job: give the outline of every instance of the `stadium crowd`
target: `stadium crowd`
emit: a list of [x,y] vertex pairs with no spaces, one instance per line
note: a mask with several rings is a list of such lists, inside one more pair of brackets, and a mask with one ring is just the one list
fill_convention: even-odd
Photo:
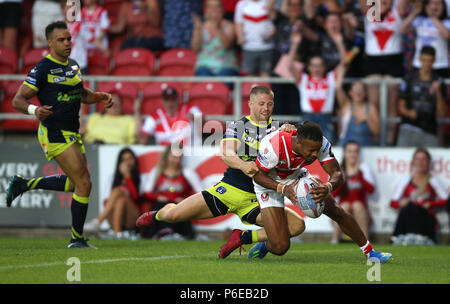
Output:
[[[275,114],[299,115],[303,118],[319,123],[330,142],[339,146],[351,141],[362,147],[379,145],[380,141],[380,87],[376,81],[386,78],[400,79],[401,83],[389,83],[387,110],[389,118],[400,117],[400,122],[388,122],[387,145],[418,147],[417,138],[428,147],[449,146],[450,125],[438,123],[438,118],[450,116],[449,98],[450,86],[442,81],[449,78],[450,0],[379,0],[379,11],[367,6],[365,0],[152,0],[82,0],[79,12],[76,0],[0,0],[0,74],[25,74],[48,52],[44,31],[45,26],[52,21],[64,20],[68,23],[73,45],[71,57],[78,62],[84,75],[189,76],[261,76],[293,78],[293,84],[266,83],[275,93]],[[231,114],[233,85],[225,83],[179,83],[97,82],[97,89],[114,94],[116,106],[111,109],[82,107],[82,133],[87,142],[120,144],[151,143],[167,145],[199,114]],[[0,113],[14,112],[10,104],[20,81],[2,81]],[[15,119],[0,120],[0,127],[5,131],[35,131],[38,126]],[[242,86],[243,97],[242,114],[248,114],[247,99],[253,82]],[[369,218],[356,204],[348,204],[367,227]],[[344,78],[357,78],[349,86]],[[337,231],[333,241],[339,240]]]

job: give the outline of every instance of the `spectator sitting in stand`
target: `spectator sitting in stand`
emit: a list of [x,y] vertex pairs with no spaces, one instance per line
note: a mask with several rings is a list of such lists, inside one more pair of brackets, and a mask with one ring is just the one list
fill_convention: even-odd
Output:
[[[345,175],[345,183],[332,194],[338,198],[338,202],[342,208],[353,216],[361,228],[366,237],[369,238],[369,230],[371,218],[367,202],[367,196],[373,193],[375,189],[375,180],[370,169],[365,163],[361,162],[360,151],[361,147],[359,143],[355,141],[347,141],[343,148],[343,160],[341,164]],[[331,243],[338,243],[342,232],[337,224],[333,220],[333,225],[334,229]]]
[[237,3],[235,14],[235,21],[237,40],[238,45],[242,46],[242,66],[243,72],[247,75],[269,77],[272,69],[272,52],[274,47],[273,38],[275,34],[275,28],[269,15],[274,14],[274,0],[243,0]]
[[428,0],[424,1],[415,1],[414,11],[404,20],[400,28],[401,34],[406,34],[411,27],[415,29],[416,34],[415,47],[415,52],[413,64],[415,69],[420,69],[420,51],[423,46],[432,46],[436,51],[436,59],[432,67],[439,76],[445,78],[449,77],[449,58],[448,43],[450,39],[450,19],[446,15],[445,3],[441,0]]
[[122,107],[122,102],[120,98],[117,94],[112,94],[113,105],[108,109],[104,109],[104,113],[94,113],[89,116],[86,126],[79,132],[84,135],[84,140],[89,143],[97,143],[110,144],[127,145],[136,143],[136,137],[137,125],[136,118],[130,115],[123,114]]
[[191,48],[198,53],[195,69],[195,75],[200,76],[234,76],[239,75],[239,68],[234,48],[235,37],[234,26],[232,22],[223,19],[223,5],[221,0],[208,0],[206,3],[205,21],[203,23],[198,15],[192,14],[194,28],[191,40]]
[[101,223],[107,219],[112,227],[113,233],[111,237],[119,239],[123,237],[123,229],[130,230],[135,228],[135,222],[143,210],[141,210],[138,202],[140,185],[140,178],[138,160],[136,156],[132,150],[128,148],[124,148],[119,153],[112,183],[108,183],[111,187],[103,211],[96,218],[85,224],[84,231],[95,232],[99,232]]
[[435,60],[435,49],[430,46],[426,46],[421,49],[419,59],[421,63],[419,70],[414,72],[403,81],[400,87],[400,94],[398,104],[398,111],[402,118],[397,142],[397,146],[415,146],[424,145],[427,147],[434,147],[439,146],[437,117],[444,117],[447,110],[447,102],[445,86],[441,82],[432,68]]
[[[22,12],[22,0],[2,0],[0,3],[0,46],[8,48],[12,50],[16,51],[19,30],[20,28]],[[46,19],[46,25],[48,22]]]
[[426,245],[436,243],[437,239],[437,223],[434,207],[445,207],[448,194],[437,177],[431,175],[431,154],[425,149],[419,148],[414,151],[412,162],[412,174],[402,178],[393,195],[391,202],[391,207],[395,209],[400,209],[393,234],[392,240],[393,244],[414,245]]
[[122,49],[131,48],[145,48],[152,51],[160,51],[164,50],[164,43],[161,25],[161,15],[158,3],[158,0],[129,0],[122,3],[116,23],[109,28],[109,32],[113,34],[120,33],[127,29],[127,37],[121,46]]
[[[183,167],[183,159],[182,150],[172,150],[172,146],[167,146],[161,156],[158,166],[154,168],[143,182],[143,198],[153,203],[152,204],[150,210],[159,210],[168,203],[178,203],[192,194],[196,192],[201,191],[202,187],[199,177],[193,170]],[[190,221],[185,222],[173,223],[159,222],[143,231],[143,236],[158,239],[168,234],[172,234],[172,237],[176,237],[175,232],[186,239],[195,239],[195,232]]]
[[98,5],[98,0],[83,0],[84,5],[81,10],[82,21],[87,31],[90,35],[89,39],[86,46],[88,50],[98,49],[103,53],[105,57],[109,57],[110,53],[108,47],[108,41],[107,32],[110,26],[110,23],[107,12],[102,6]]
[[[156,111],[146,118],[140,130],[139,139],[139,144],[146,144],[150,136],[154,136],[156,145],[169,145],[176,141],[180,141],[186,145],[192,144],[196,145],[201,143],[201,129],[198,135],[199,130],[195,130],[193,135],[191,131],[195,126],[193,123],[195,117],[201,116],[201,112],[199,108],[195,106],[189,106],[185,104],[181,104],[180,97],[176,90],[172,87],[168,87],[163,91],[162,98],[163,108],[158,108]],[[200,142],[195,141],[197,138]],[[194,140],[190,140],[192,136]]]
[[366,87],[364,83],[360,81],[353,82],[347,95],[343,88],[343,82],[347,65],[341,65],[341,67],[337,72],[336,90],[337,100],[339,105],[338,114],[340,118],[340,144],[342,145],[350,140],[358,142],[362,146],[370,146],[377,142],[377,138],[380,130],[380,120],[377,108],[372,104],[369,103],[366,98]]

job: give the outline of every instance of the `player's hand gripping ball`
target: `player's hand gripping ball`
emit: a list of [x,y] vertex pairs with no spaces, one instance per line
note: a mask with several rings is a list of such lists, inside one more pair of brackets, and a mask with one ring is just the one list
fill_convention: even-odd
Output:
[[311,218],[318,218],[322,213],[324,209],[325,205],[324,201],[316,202],[311,196],[310,192],[313,187],[317,187],[319,185],[315,181],[307,177],[305,177],[300,179],[296,186],[296,190],[298,205],[301,209],[303,213],[307,216]]

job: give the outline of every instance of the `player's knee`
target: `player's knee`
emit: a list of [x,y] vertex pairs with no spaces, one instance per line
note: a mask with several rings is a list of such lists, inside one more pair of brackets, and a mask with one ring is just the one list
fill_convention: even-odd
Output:
[[290,246],[290,241],[288,240],[286,241],[282,241],[271,244],[270,252],[273,254],[281,256],[282,255],[283,255],[289,250]]
[[84,178],[82,179],[76,183],[75,187],[79,190],[87,194],[88,195],[90,194],[92,186],[92,182],[91,182],[90,178]]

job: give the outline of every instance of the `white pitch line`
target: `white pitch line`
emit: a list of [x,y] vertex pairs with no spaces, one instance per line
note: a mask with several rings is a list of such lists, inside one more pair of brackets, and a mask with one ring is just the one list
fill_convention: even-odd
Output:
[[[151,261],[156,260],[177,259],[197,257],[208,257],[217,256],[217,254],[206,254],[202,255],[181,255],[169,256],[149,257],[137,258],[139,257],[119,258],[107,259],[95,260],[81,261],[81,264],[93,264],[112,263],[116,262],[139,261]],[[13,270],[35,268],[56,266],[65,265],[67,264],[64,262],[52,262],[50,263],[45,263],[25,265],[16,265],[0,266],[0,271],[5,270]],[[357,249],[335,249],[331,250],[300,250],[300,253],[322,253],[343,252],[347,252],[354,251]]]
[[[152,257],[138,258],[134,257],[126,258],[104,259],[100,260],[95,260],[81,261],[82,264],[93,264],[110,263],[128,261],[149,261],[156,260],[175,259],[195,257],[196,256],[181,256],[178,255],[174,256],[168,256]],[[67,264],[64,262],[53,262],[51,263],[46,263],[26,265],[20,265],[0,266],[0,270],[8,270],[23,269],[34,268],[45,267],[65,265]]]

